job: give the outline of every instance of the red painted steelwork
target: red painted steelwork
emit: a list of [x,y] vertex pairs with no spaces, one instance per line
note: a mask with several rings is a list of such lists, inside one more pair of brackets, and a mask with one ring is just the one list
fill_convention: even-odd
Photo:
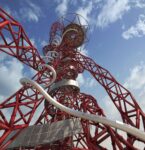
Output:
[[[130,92],[120,84],[116,80],[107,70],[98,65],[90,58],[78,52],[78,46],[85,42],[87,27],[81,24],[81,19],[80,21],[77,14],[71,21],[54,23],[51,27],[49,45],[45,46],[44,51],[44,57],[52,58],[47,63],[55,68],[57,74],[57,78],[54,85],[63,80],[63,79],[70,80],[76,80],[78,74],[82,73],[86,70],[91,73],[94,78],[103,86],[121,115],[123,122],[140,129],[142,126],[145,130],[145,115]],[[61,111],[49,103],[47,103],[42,95],[35,89],[29,86],[23,87],[10,97],[0,103],[0,132],[2,133],[0,139],[0,149],[4,150],[11,144],[22,129],[27,127],[31,124],[42,124],[55,122],[73,117]],[[28,149],[32,148],[42,150],[50,149],[51,150],[101,150],[108,149],[107,144],[102,144],[109,142],[113,150],[119,149],[121,150],[126,149],[131,150],[129,149],[135,150],[134,142],[138,140],[137,138],[127,134],[127,139],[118,133],[112,128],[99,123],[96,123],[80,119],[82,127],[82,132],[72,137],[68,137],[59,141],[49,144],[26,148]],[[45,63],[45,62],[40,56],[37,50],[30,41],[21,25],[5,12],[0,8],[0,39],[2,42],[0,45],[0,52],[4,52],[16,58],[27,65],[38,71],[38,73],[32,79],[44,86],[48,85],[52,78],[52,73],[45,67],[41,68],[41,65]],[[103,116],[105,115],[102,109],[98,104],[96,99],[91,96],[74,89],[71,85],[55,89],[51,92],[49,86],[47,89],[49,94],[61,103],[73,109],[92,114]],[[41,107],[42,112],[37,115],[37,119],[33,122],[34,115],[37,114],[39,106],[45,101],[42,109]],[[13,131],[16,131],[10,139],[6,140]],[[51,56],[47,57],[50,51]],[[78,21],[74,21],[77,17]],[[75,35],[70,35],[75,33]]]
[[16,21],[10,16],[0,8],[0,40],[1,42],[0,47],[0,51],[4,52],[16,58],[25,64],[31,67],[36,70],[37,70],[39,65],[43,63],[44,63],[39,54],[37,50],[33,45],[26,34],[20,23]]

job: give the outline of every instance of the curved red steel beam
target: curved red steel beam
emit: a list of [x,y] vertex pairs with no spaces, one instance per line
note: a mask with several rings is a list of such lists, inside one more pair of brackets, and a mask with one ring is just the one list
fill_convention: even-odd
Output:
[[7,53],[7,54],[12,56],[16,58],[20,61],[36,70],[38,70],[38,67],[39,65],[44,63],[43,59],[40,56],[37,50],[28,37],[25,32],[23,28],[20,23],[15,20],[2,9],[0,7],[0,51],[3,52]]
[[[141,129],[142,126],[145,131],[145,114],[142,110],[133,96],[130,91],[129,91],[124,87],[112,76],[110,72],[97,64],[90,58],[81,54],[78,52],[74,54],[73,59],[82,65],[83,68],[91,73],[94,78],[103,86],[107,93],[110,98],[120,113],[121,116],[124,123],[129,124],[134,127]],[[131,137],[130,136],[128,140],[132,143],[133,143],[135,139]],[[142,122],[141,120],[142,117]]]

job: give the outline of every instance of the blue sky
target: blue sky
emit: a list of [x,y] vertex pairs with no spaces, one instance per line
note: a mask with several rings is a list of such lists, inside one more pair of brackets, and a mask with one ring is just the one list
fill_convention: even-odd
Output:
[[[79,0],[81,1],[73,0],[24,0],[14,0],[16,1],[8,0],[0,0],[0,6],[8,12],[12,16],[21,23],[30,39],[38,49],[41,55],[42,53],[42,47],[48,42],[49,36],[49,31],[52,23],[56,21],[60,17],[68,13],[76,12],[80,14],[85,17],[89,21],[90,29],[88,33],[89,41],[85,46],[84,51],[87,55],[95,60],[97,64],[98,64],[109,70],[117,79],[120,83],[124,85],[132,91],[141,107],[145,110],[145,40],[145,0]],[[0,67],[0,97],[4,98],[10,95],[20,87],[19,80],[22,76],[30,76],[34,72],[29,73],[27,68],[21,64],[14,59],[2,54],[2,57],[0,59],[1,64]],[[89,92],[95,96],[100,104],[103,108],[112,107],[112,111],[105,110],[109,117],[115,119],[120,117],[116,112],[115,117],[114,115],[115,109],[111,102],[106,100],[108,98],[105,93],[92,78],[89,74],[79,75],[79,82],[83,90]],[[15,81],[11,82],[14,77]],[[5,77],[11,73],[7,78]],[[21,69],[16,69],[19,67]]]
[[[42,47],[49,42],[49,31],[52,23],[62,16],[68,13],[78,13],[88,20],[91,29],[88,32],[89,41],[84,48],[83,53],[94,59],[96,63],[102,66],[111,72],[119,82],[129,89],[135,96],[140,106],[145,110],[145,0],[22,0],[0,0],[0,6],[18,21],[22,24],[27,34],[42,56]],[[0,60],[0,95],[1,101],[15,92],[20,88],[19,79],[25,76],[32,76],[34,72],[13,58],[1,53]],[[78,80],[82,90],[93,95],[104,110],[108,117],[112,119],[121,119],[114,106],[107,96],[103,89],[95,81],[88,73],[81,75],[79,75]]]

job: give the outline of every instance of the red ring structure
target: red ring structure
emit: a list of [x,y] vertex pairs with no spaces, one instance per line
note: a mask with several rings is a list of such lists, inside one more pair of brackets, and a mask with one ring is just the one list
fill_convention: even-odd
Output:
[[[123,122],[139,129],[145,129],[145,115],[132,94],[115,79],[110,72],[97,64],[90,58],[81,54],[77,51],[77,47],[82,44],[86,35],[84,34],[81,38],[82,40],[75,45],[73,42],[68,44],[67,36],[64,35],[64,40],[58,42],[54,44],[54,40],[58,30],[61,31],[63,36],[64,31],[69,28],[69,23],[66,25],[58,22],[53,24],[50,33],[50,44],[45,47],[45,54],[50,51],[54,51],[58,53],[60,57],[54,57],[50,63],[55,69],[57,73],[57,78],[54,84],[55,84],[64,79],[68,80],[72,79],[75,80],[78,74],[87,70],[94,78],[106,91],[108,95],[120,113]],[[21,132],[25,128],[32,124],[32,119],[37,112],[38,108],[45,100],[43,96],[35,89],[28,86],[23,87],[14,94],[5,100],[1,101],[0,106],[0,149],[5,150],[15,139]],[[48,85],[52,78],[52,73],[45,67],[38,69],[41,65],[45,64],[45,62],[40,55],[29,39],[21,25],[4,11],[5,10],[0,9],[0,39],[2,42],[0,45],[0,52],[3,52],[16,58],[23,63],[39,72],[32,79],[42,85]],[[122,150],[124,149],[133,150],[138,149],[133,145],[138,139],[128,134],[126,138],[124,137],[111,127],[98,123],[96,123],[80,119],[82,127],[82,131],[72,137],[67,137],[61,141],[57,141],[51,144],[45,145],[40,145],[36,147],[28,147],[25,149],[39,149],[62,150],[103,150],[108,148],[107,145],[103,145],[103,143],[107,142],[111,143],[112,149],[118,149]],[[48,92],[53,97],[62,104],[79,111],[105,116],[103,109],[98,104],[96,99],[93,96],[74,90],[71,85],[68,91],[66,88],[58,88],[50,92],[50,87],[47,88]],[[61,111],[50,104],[45,102],[43,109],[33,124],[37,125],[42,124],[55,122],[73,117]],[[82,29],[82,25],[77,22],[73,21],[70,24],[77,24],[77,30]],[[15,133],[7,140],[6,140],[12,132]],[[9,117],[5,114],[6,110],[9,114]]]
[[83,29],[80,25],[72,23],[68,25],[64,28],[63,35],[64,33],[64,38],[62,40],[64,41],[61,41],[67,45],[67,46],[75,48],[81,46],[83,44],[85,37]]

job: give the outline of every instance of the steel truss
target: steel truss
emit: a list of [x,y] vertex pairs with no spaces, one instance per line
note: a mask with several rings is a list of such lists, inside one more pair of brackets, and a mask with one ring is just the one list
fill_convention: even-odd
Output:
[[[97,64],[90,58],[81,54],[81,53],[77,51],[77,46],[82,44],[81,42],[83,34],[79,31],[78,38],[78,42],[74,41],[74,39],[70,39],[71,43],[65,38],[70,36],[69,34],[77,34],[80,26],[83,31],[87,31],[84,26],[78,23],[78,26],[72,24],[71,29],[68,30],[69,26],[57,22],[52,25],[50,33],[50,44],[44,48],[44,53],[46,56],[49,52],[54,51],[59,54],[50,56],[52,58],[50,64],[57,70],[57,76],[56,83],[65,78],[68,80],[72,79],[75,80],[78,74],[87,70],[106,91],[112,101],[120,113],[122,118],[123,122],[139,129],[145,129],[145,115],[135,99],[129,91],[119,83],[108,71]],[[45,87],[48,92],[51,96],[64,105],[74,109],[92,114],[96,114],[100,116],[105,116],[103,109],[98,104],[96,99],[89,95],[73,89],[69,90],[65,88],[60,88],[50,91],[50,86],[46,86],[52,81],[52,72],[46,67],[42,65],[46,63],[40,55],[29,39],[20,23],[15,20],[4,11],[5,10],[0,9],[0,53],[6,53],[11,56],[16,58],[23,63],[36,70],[37,74],[33,78],[33,80]],[[0,142],[0,149],[4,150],[14,141],[16,136],[23,130],[21,129],[28,127],[32,122],[34,115],[37,111],[39,106],[45,101],[43,109],[33,124],[42,124],[54,122],[74,117],[58,109],[51,104],[46,102],[44,97],[39,92],[39,91],[28,85],[23,87],[14,94],[5,100],[1,100],[0,107],[0,129],[1,133]],[[136,149],[133,143],[139,139],[131,135],[127,135],[127,139],[118,133],[111,127],[101,124],[81,119],[82,128],[82,132],[73,137],[69,137],[60,141],[58,141],[50,145],[38,147],[34,149],[69,150],[67,149],[76,150],[92,150],[107,149],[107,147],[102,144],[108,141],[112,144],[112,149]],[[63,39],[55,39],[58,30],[63,32]],[[6,140],[13,131],[17,131],[7,140]],[[9,115],[9,118],[6,114],[6,111]]]

